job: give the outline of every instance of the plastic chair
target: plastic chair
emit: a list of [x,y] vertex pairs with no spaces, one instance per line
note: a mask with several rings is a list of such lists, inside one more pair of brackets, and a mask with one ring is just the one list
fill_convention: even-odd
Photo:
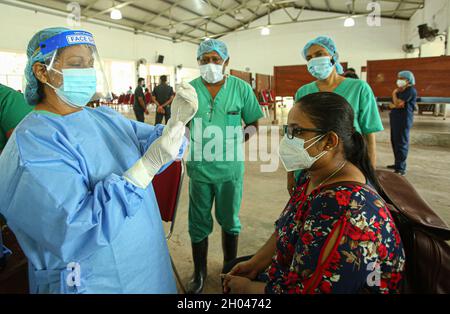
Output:
[[[179,161],[175,161],[163,172],[155,176],[152,182],[154,190],[160,211],[162,220],[165,222],[170,223],[170,228],[166,238],[167,241],[172,237],[179,200],[181,192],[185,169],[184,160]],[[172,267],[177,280],[183,294],[187,293],[186,292],[171,256],[170,256]]]
[[262,90],[260,93],[261,98],[260,105],[266,118],[270,118],[270,114],[269,107],[271,103],[272,103],[270,98],[271,98],[269,91],[270,90]]

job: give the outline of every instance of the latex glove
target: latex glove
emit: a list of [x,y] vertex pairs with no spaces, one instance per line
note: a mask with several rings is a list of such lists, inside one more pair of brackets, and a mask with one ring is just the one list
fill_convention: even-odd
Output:
[[179,154],[182,145],[185,132],[185,127],[183,123],[179,121],[169,121],[162,134],[159,138],[152,143],[142,158],[139,159],[130,169],[125,172],[124,177],[127,181],[140,188],[146,189],[153,179],[154,176],[158,173],[162,166],[176,159]]
[[193,86],[186,82],[183,82],[178,90],[174,99],[171,105],[172,118],[170,119],[177,121],[181,121],[185,125],[194,117],[198,109],[198,99],[197,94]]

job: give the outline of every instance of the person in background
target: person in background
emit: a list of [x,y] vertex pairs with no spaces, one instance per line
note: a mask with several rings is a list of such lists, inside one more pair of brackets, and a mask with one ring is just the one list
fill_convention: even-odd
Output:
[[144,91],[145,85],[145,79],[143,78],[139,78],[138,80],[138,84],[135,90],[134,95],[134,103],[133,107],[137,121],[141,122],[145,122],[145,115],[143,114],[149,114],[149,113],[146,106],[145,99]]
[[160,84],[154,88],[152,95],[153,97],[153,101],[157,107],[155,120],[155,124],[161,124],[164,116],[166,124],[169,119],[170,119],[171,115],[171,103],[174,97],[174,93],[173,89],[167,82],[167,76],[163,74],[160,78]]
[[25,74],[27,82],[25,94],[27,101],[34,109],[16,128],[0,157],[0,177],[4,184],[0,184],[0,214],[4,216],[28,259],[30,292],[43,294],[148,293],[176,293],[176,286],[160,213],[152,184],[153,178],[167,168],[173,160],[182,158],[186,146],[185,127],[198,108],[196,92],[189,84],[175,98],[173,106],[182,108],[179,115],[166,126],[152,126],[129,119],[105,106],[94,109],[85,107],[97,95],[102,98],[111,93],[96,82],[106,80],[93,35],[86,31],[63,28],[47,28],[35,34],[28,44]]
[[275,229],[267,242],[255,255],[237,259],[226,266],[223,285],[225,293],[240,294],[244,293],[255,294],[269,293],[282,294],[351,294],[372,293],[376,294],[399,293],[405,271],[405,253],[399,232],[385,202],[379,194],[380,187],[368,153],[366,143],[361,133],[355,131],[353,109],[344,98],[334,93],[323,92],[310,94],[301,98],[290,111],[284,137],[280,143],[279,154],[284,167],[289,171],[299,169],[303,170],[298,186],[275,224]]
[[131,95],[132,93],[133,95],[133,91],[132,86],[130,86],[128,92],[127,90],[127,94]]
[[[264,116],[256,97],[250,85],[237,77],[224,75],[229,62],[229,57],[227,47],[222,41],[211,39],[200,43],[197,52],[197,61],[199,65],[201,75],[190,83],[197,92],[199,103],[199,110],[190,124],[191,143],[190,148],[190,158],[187,164],[187,173],[190,178],[189,187],[189,234],[191,239],[194,264],[194,274],[187,288],[188,293],[202,293],[207,274],[208,237],[213,232],[213,218],[211,212],[213,204],[215,204],[215,216],[222,229],[222,242],[224,265],[235,258],[238,250],[238,239],[241,228],[239,214],[242,200],[244,169],[243,152],[244,128],[246,141],[258,127],[258,120]],[[222,131],[221,137],[217,138],[221,133],[213,135],[218,143],[214,151],[206,147],[211,139],[206,130],[214,130]],[[176,114],[174,108],[172,114]]]
[[146,106],[147,106],[152,103],[152,96],[150,91],[149,88],[145,88],[145,102]]
[[387,166],[389,169],[393,169],[396,173],[403,176],[406,175],[407,165],[407,160],[409,148],[410,131],[413,125],[414,119],[414,113],[417,102],[417,91],[415,87],[416,82],[414,74],[410,71],[402,71],[398,73],[397,87],[392,93],[393,103],[388,107],[392,110],[390,114],[391,140],[393,150],[395,158],[395,164]]
[[[376,168],[376,133],[382,131],[383,127],[376,100],[371,88],[366,82],[358,79],[351,79],[341,76],[344,72],[342,66],[339,62],[339,56],[336,45],[330,37],[324,36],[319,36],[306,44],[301,53],[308,63],[308,72],[318,80],[300,87],[295,96],[296,101],[308,94],[319,92],[333,92],[342,96],[347,100],[354,110],[354,124],[356,131],[362,134],[368,143],[368,148],[370,159],[374,168]],[[289,171],[287,183],[288,192],[292,194],[296,186],[296,182],[300,176],[300,170],[295,173]]]
[[356,74],[356,70],[353,68],[348,68],[345,72],[343,76],[347,78],[359,79],[358,75]]
[[25,99],[23,94],[12,89],[4,85],[0,84],[0,154],[6,144],[8,139],[11,135],[14,129],[22,120],[26,115],[32,111],[32,107],[28,105]]

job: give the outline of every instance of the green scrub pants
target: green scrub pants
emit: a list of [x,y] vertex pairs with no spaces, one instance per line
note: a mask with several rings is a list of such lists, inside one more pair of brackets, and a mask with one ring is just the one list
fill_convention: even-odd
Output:
[[189,186],[189,234],[193,243],[197,243],[202,241],[212,233],[213,229],[213,220],[211,210],[214,201],[215,203],[215,215],[216,219],[226,233],[231,234],[239,234],[241,229],[239,217],[239,213],[241,205],[243,189],[243,183],[242,178],[240,179],[217,184],[197,181],[191,179]]

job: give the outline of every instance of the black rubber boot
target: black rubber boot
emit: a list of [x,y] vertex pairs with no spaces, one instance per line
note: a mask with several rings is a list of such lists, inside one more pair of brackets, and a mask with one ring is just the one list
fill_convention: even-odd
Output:
[[236,259],[237,256],[238,244],[239,235],[237,235],[229,234],[222,230],[222,243],[223,253],[224,259],[222,273],[225,266],[226,265],[230,262]]
[[207,275],[207,265],[208,243],[208,238],[205,238],[204,240],[198,243],[192,243],[192,252],[194,264],[194,273],[192,278],[189,282],[187,286],[187,294],[200,294],[203,290]]

